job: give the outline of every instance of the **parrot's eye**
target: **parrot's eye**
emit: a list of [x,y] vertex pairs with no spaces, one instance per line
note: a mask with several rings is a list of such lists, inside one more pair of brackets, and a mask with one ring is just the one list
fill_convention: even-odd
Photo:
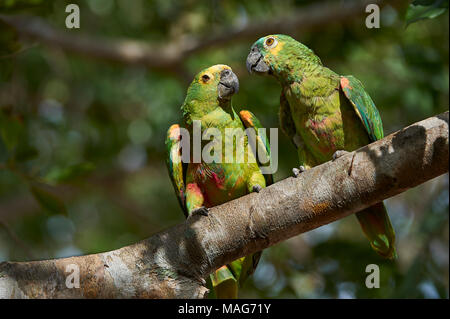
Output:
[[202,81],[205,83],[209,81],[210,79],[210,78],[207,74],[203,74],[205,75],[202,75]]
[[272,48],[276,46],[277,44],[277,42],[275,38],[271,37],[270,37],[265,40],[264,44],[266,48]]

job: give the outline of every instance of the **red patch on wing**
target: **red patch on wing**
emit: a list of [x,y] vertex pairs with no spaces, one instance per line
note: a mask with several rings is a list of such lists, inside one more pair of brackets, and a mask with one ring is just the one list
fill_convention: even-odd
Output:
[[241,110],[240,115],[241,119],[247,124],[250,124],[248,125],[253,126],[252,118],[252,114],[248,111],[244,111],[246,110],[242,111]]
[[204,166],[200,163],[193,163],[193,165],[195,168],[195,179],[199,178],[200,180],[204,180],[206,179],[208,175],[206,170]]
[[225,180],[224,176],[220,177],[217,173],[213,172],[212,174],[212,178],[214,182],[215,183],[217,188],[222,189],[224,188],[224,184]]
[[169,135],[170,139],[175,140],[180,140],[181,138],[180,130],[180,126],[177,124],[173,124],[169,129]]
[[349,81],[346,77],[345,77],[341,77],[340,83],[342,88],[345,88],[354,89],[350,86]]

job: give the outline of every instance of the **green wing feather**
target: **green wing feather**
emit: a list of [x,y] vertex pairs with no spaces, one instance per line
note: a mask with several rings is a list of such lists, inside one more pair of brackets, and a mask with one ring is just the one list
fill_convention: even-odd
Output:
[[[383,203],[379,203],[355,214],[364,232],[369,239],[372,247],[380,255],[387,258],[396,258],[395,241],[395,233],[385,207]],[[383,138],[383,130],[381,118],[377,109],[374,103],[359,80],[352,76],[343,76],[340,81],[343,92],[353,106],[355,111],[362,122],[369,136],[371,142],[378,140]]]
[[[271,155],[269,140],[266,134],[265,136],[258,135],[258,129],[263,127],[257,117],[251,112],[246,110],[239,111],[240,118],[246,128],[251,128],[255,129],[257,146],[260,151],[260,149],[264,150],[264,154],[266,159],[270,159],[270,153]],[[273,174],[266,174],[264,175],[266,182],[266,186],[273,184]],[[258,162],[259,166],[265,166],[270,164],[270,161],[264,164],[260,162],[259,158],[255,152],[255,156]]]
[[230,263],[228,266],[233,272],[238,280],[240,286],[242,287],[245,282],[249,276],[253,274],[258,264],[262,254],[262,250],[249,256],[243,257]]
[[[238,280],[240,286],[242,286],[246,280],[255,270],[259,262],[262,252],[260,251],[232,262],[228,266],[233,272]],[[269,141],[267,135],[262,136],[258,134],[258,129],[263,128],[263,127],[257,117],[251,112],[247,110],[242,110],[239,114],[241,120],[246,128],[252,128],[255,130],[257,146],[257,150],[263,150],[266,159],[270,159],[271,151]],[[273,184],[273,174],[265,174],[266,186]],[[255,153],[259,166],[271,165],[269,161],[264,164],[260,162],[259,158]]]
[[365,90],[364,87],[360,81],[351,75],[349,76],[343,76],[340,81],[342,90],[347,98],[353,106],[358,116],[362,122],[368,134],[371,141],[372,142],[383,138],[383,128],[381,118],[375,105],[371,98]]
[[235,276],[231,270],[228,266],[224,265],[211,274],[210,277],[215,297],[218,299],[237,299],[238,295],[238,288],[239,288],[237,280]]
[[165,143],[167,150],[166,163],[169,173],[170,178],[172,183],[180,205],[186,217],[188,216],[187,209],[185,203],[185,182],[186,178],[187,164],[184,164],[181,160],[181,151],[180,142],[181,140],[180,127],[178,124],[174,124],[168,129]]

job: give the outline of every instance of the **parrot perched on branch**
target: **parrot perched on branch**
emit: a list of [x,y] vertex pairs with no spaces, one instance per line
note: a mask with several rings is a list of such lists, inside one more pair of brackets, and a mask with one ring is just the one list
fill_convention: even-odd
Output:
[[[252,46],[246,62],[247,68],[250,73],[274,76],[281,85],[279,120],[282,131],[289,137],[297,149],[301,167],[292,169],[295,177],[304,170],[344,155],[348,151],[352,151],[384,137],[381,118],[372,100],[359,80],[352,76],[341,76],[323,66],[319,57],[303,44],[286,35],[270,35],[258,39]],[[392,259],[396,257],[395,242],[395,234],[385,207],[383,203],[379,203],[355,214],[373,249],[381,256]]]
[[[215,65],[198,73],[188,88],[186,99],[181,107],[185,127],[189,133],[190,145],[194,145],[193,134],[194,121],[200,121],[203,136],[211,127],[222,136],[214,142],[202,141],[202,149],[212,143],[222,150],[221,154],[209,163],[202,158],[198,163],[194,161],[191,153],[187,164],[182,158],[182,140],[181,127],[177,124],[172,125],[167,132],[166,144],[167,148],[167,164],[172,183],[186,218],[190,218],[195,215],[208,215],[208,208],[234,199],[252,192],[258,192],[264,187],[272,183],[272,175],[263,175],[259,165],[262,165],[249,144],[248,135],[242,135],[244,148],[237,148],[237,138],[230,136],[230,129],[241,129],[243,133],[246,128],[254,131],[256,146],[264,152],[264,156],[270,157],[270,148],[266,136],[258,135],[258,130],[261,126],[257,118],[250,111],[241,111],[238,116],[234,110],[231,101],[232,95],[238,92],[239,86],[238,78],[227,65]],[[238,289],[254,271],[261,256],[261,251],[252,255],[241,258],[221,267],[210,275],[211,283],[217,298],[237,298]],[[231,161],[224,158],[228,149],[234,155]],[[237,161],[240,155],[244,160]]]

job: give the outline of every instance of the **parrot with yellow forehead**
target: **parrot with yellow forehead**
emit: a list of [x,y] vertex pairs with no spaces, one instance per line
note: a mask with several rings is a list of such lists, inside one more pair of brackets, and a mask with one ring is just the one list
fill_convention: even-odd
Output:
[[[300,167],[293,169],[294,176],[298,176],[302,171],[330,160],[334,160],[349,151],[353,151],[376,140],[383,138],[382,122],[377,108],[360,81],[353,76],[341,76],[324,66],[319,58],[312,50],[289,36],[280,34],[262,37],[254,43],[246,60],[247,69],[251,73],[274,76],[282,86],[279,112],[280,128],[291,140],[297,149]],[[356,213],[356,216],[373,249],[381,256],[391,259],[396,258],[395,241],[395,234],[385,207],[382,202]]]
[[[258,135],[258,129],[261,125],[257,118],[250,112],[244,110],[237,114],[232,106],[231,98],[239,89],[238,79],[229,66],[223,65],[216,65],[203,70],[195,76],[187,91],[186,97],[181,109],[183,114],[184,126],[188,130],[192,145],[194,121],[200,121],[203,137],[209,129],[214,129],[221,134],[222,138],[207,143],[213,149],[212,143],[216,143],[217,149],[222,150],[222,154],[209,160],[202,159],[194,163],[192,153],[188,162],[182,160],[182,137],[180,125],[175,124],[170,127],[167,133],[166,143],[167,151],[167,165],[172,183],[179,202],[186,217],[190,218],[195,215],[208,216],[208,208],[224,203],[252,192],[258,192],[264,187],[272,183],[272,175],[263,175],[259,165],[267,165],[267,163],[261,164],[255,153],[249,145],[248,136],[242,135],[244,148],[238,148],[236,139],[227,135],[232,134],[233,129],[251,129],[255,134],[258,148],[263,150],[265,158],[270,158],[270,148],[266,136]],[[261,251],[252,255],[241,258],[219,268],[210,277],[214,293],[217,298],[237,298],[239,288],[254,271],[260,259]],[[227,151],[234,155],[231,161],[223,158]],[[202,150],[204,147],[205,141],[202,141]]]

